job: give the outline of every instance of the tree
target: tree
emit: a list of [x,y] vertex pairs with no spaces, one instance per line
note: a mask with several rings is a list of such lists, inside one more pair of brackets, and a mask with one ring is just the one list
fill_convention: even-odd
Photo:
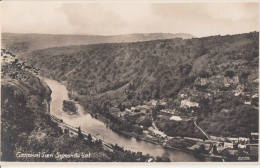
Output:
[[199,152],[204,153],[206,152],[205,147],[202,143],[199,148]]
[[160,99],[160,86],[159,86],[155,89],[155,93],[154,98],[156,99]]
[[199,73],[199,77],[204,78],[209,78],[210,76],[210,75],[207,71],[203,70]]
[[246,82],[248,79],[249,74],[250,76],[250,72],[248,71],[244,71],[246,72],[242,72],[240,76],[240,79]]
[[253,99],[252,97],[252,105],[257,106],[258,108],[259,102],[259,98],[258,97],[254,97]]
[[216,145],[213,145],[213,152],[214,154],[218,154],[217,148]]
[[121,112],[125,110],[125,105],[122,105],[121,102],[118,106],[118,108],[119,108]]
[[224,76],[227,77],[231,78],[235,75],[234,71],[230,70],[226,71]]
[[100,147],[102,146],[102,141],[99,139],[95,141],[95,144]]
[[82,128],[78,127],[78,138],[83,139],[84,138],[82,132],[81,133],[81,129]]
[[170,159],[166,156],[161,156],[163,157],[157,156],[156,158],[156,162],[170,162]]
[[92,138],[91,134],[88,134],[87,139],[89,143],[92,143]]

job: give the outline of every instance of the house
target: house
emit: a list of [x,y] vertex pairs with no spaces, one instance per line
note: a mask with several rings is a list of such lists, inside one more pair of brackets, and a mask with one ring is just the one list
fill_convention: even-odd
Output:
[[224,150],[225,148],[223,143],[221,143],[217,144],[216,148],[217,146],[217,151],[220,152]]
[[232,142],[238,143],[239,139],[240,138],[227,137],[227,141],[228,140]]
[[140,110],[146,109],[144,110],[150,110],[152,108],[150,106],[146,105],[141,105],[143,106],[139,106]]
[[163,114],[164,113],[171,114],[175,114],[176,111],[173,109],[163,109],[159,111]]
[[231,110],[223,108],[221,111],[221,113],[229,113]]
[[238,84],[239,82],[239,77],[237,76],[235,76],[231,78],[227,77],[224,77],[224,86],[227,87],[228,87],[232,84]]
[[257,93],[253,95],[252,94],[252,98],[258,98],[258,93]]
[[250,137],[250,143],[253,144],[258,144],[258,139],[259,135],[258,132],[251,132]]
[[200,83],[201,81],[201,86],[203,86],[207,85],[208,81],[206,78],[201,78]]
[[181,117],[172,115],[170,118],[170,120],[179,121],[183,120],[182,119]]
[[195,85],[200,86],[206,86],[209,82],[210,81],[206,78],[205,78],[199,77],[201,78],[197,78],[195,81]]
[[238,95],[243,94],[244,87],[242,85],[238,85],[235,91],[234,90],[235,94],[233,95],[238,96],[240,96]]
[[229,148],[233,149],[233,143],[225,142],[224,143],[224,148]]
[[249,101],[245,101],[244,104],[249,105],[251,105],[251,102]]
[[240,144],[241,142],[245,143],[248,143],[249,142],[249,138],[241,137],[238,138]]
[[225,138],[223,137],[211,136],[209,137],[213,140],[221,141],[224,142],[225,140]]
[[181,94],[180,97],[182,98],[186,97],[186,94]]
[[230,86],[230,82],[229,84],[228,82],[224,80],[224,85],[225,87],[229,87]]
[[254,80],[252,81],[255,83],[259,83],[259,79],[257,78]]
[[183,108],[197,107],[199,107],[199,103],[193,102],[189,101],[191,100],[186,99],[184,100],[182,100],[181,103],[180,107]]
[[238,144],[238,148],[242,149],[246,149],[246,145],[240,144]]
[[161,101],[160,99],[159,104],[163,106],[167,105],[167,102],[166,102],[162,100]]
[[133,112],[137,109],[135,107],[131,107],[131,111]]
[[146,104],[149,104],[153,106],[156,106],[158,101],[153,99],[151,100]]

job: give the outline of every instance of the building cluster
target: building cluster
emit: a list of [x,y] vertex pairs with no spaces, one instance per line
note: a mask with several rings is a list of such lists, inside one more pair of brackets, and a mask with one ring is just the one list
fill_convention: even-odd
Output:
[[[247,161],[255,160],[258,156],[258,133],[252,133],[247,137],[224,137],[210,136],[210,140],[205,140],[197,138],[191,138],[185,137],[183,138],[195,142],[195,144],[186,149],[193,150],[199,149],[202,144],[207,152],[208,150],[208,156],[213,157],[217,157],[222,159],[227,158],[231,158],[236,160]],[[125,108],[122,112],[116,107],[111,108],[111,112],[118,117],[133,117],[137,124],[139,120],[145,120],[146,117],[151,118],[151,113],[153,108],[159,105],[163,108],[156,112],[158,117],[167,117],[170,119],[168,120],[181,121],[191,120],[195,118],[187,115],[187,113],[180,112],[182,109],[190,111],[195,108],[199,108],[199,103],[192,101],[183,94],[181,95],[182,99],[179,108],[173,109],[167,107],[167,102],[164,100],[155,100],[145,101],[144,104],[135,106],[129,108]],[[167,141],[164,136],[159,134],[157,135],[162,138],[162,141]],[[157,136],[154,130],[148,132],[153,132],[152,138],[153,137]],[[254,94],[253,97],[258,97],[258,94]],[[142,125],[138,125],[143,129]],[[227,111],[229,109],[222,109]]]
[[218,153],[220,154],[223,153],[224,150],[226,154],[235,158],[238,160],[245,161],[255,160],[255,158],[258,158],[258,140],[259,134],[255,132],[252,132],[249,137],[235,137],[237,138],[231,137],[227,137],[223,138],[221,137],[217,137],[211,136],[212,145],[213,144],[214,144]]

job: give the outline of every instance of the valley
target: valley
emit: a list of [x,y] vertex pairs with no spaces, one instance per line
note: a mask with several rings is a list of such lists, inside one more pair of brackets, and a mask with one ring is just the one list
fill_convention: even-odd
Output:
[[[259,32],[252,32],[243,34],[182,39],[180,38],[147,40],[141,41],[130,41],[118,43],[105,43],[72,45],[49,48],[40,48],[36,46],[24,52],[18,52],[19,58],[27,63],[40,69],[39,75],[43,77],[58,81],[66,86],[69,99],[78,102],[83,113],[79,116],[73,115],[66,121],[71,122],[76,117],[74,124],[79,122],[82,128],[91,120],[96,119],[111,131],[136,139],[132,144],[147,143],[136,141],[141,140],[161,145],[167,148],[175,148],[197,154],[197,160],[214,161],[237,161],[242,158],[251,161],[258,158],[253,152],[256,148],[256,144],[253,138],[258,132],[259,104],[258,86]],[[14,48],[9,40],[8,45],[10,49]],[[104,139],[113,137],[110,133]],[[130,145],[123,144],[123,148]],[[54,109],[59,106],[50,106]],[[58,113],[63,114],[62,109]],[[170,155],[175,162],[174,156]],[[88,116],[87,120],[83,119]]]

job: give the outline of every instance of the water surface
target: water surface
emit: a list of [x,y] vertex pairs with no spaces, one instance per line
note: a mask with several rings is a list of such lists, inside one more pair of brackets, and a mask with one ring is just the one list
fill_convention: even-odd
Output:
[[78,115],[70,115],[62,110],[63,100],[69,100],[67,88],[62,84],[54,80],[44,78],[44,80],[52,90],[52,96],[51,94],[52,99],[50,107],[50,113],[58,118],[62,119],[66,123],[75,127],[81,127],[81,129],[103,140],[108,143],[117,144],[125,149],[130,150],[136,152],[141,152],[144,154],[148,154],[155,157],[158,156],[165,156],[169,157],[171,161],[179,161],[184,162],[193,161],[198,161],[193,155],[182,151],[171,149],[167,149],[162,146],[151,143],[133,138],[126,137],[115,132],[110,129],[102,122],[94,118],[88,113],[86,113],[81,105],[77,104],[78,109],[79,113]]

